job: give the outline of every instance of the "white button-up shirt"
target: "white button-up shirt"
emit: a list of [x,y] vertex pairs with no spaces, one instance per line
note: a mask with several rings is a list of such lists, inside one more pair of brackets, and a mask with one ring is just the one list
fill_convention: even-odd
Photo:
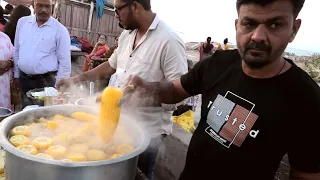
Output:
[[51,16],[46,23],[39,27],[36,21],[36,16],[28,16],[26,17],[22,17],[18,22],[16,30],[15,42],[14,63],[15,63],[14,70],[14,77],[19,78],[20,74],[20,70],[25,73],[31,75],[44,74],[50,72],[57,71],[56,81],[58,82],[60,79],[70,77],[71,71],[70,39],[69,32],[62,24],[52,17]]
[[[161,21],[157,15],[145,35],[142,38],[134,50],[133,47],[137,31],[138,30],[128,31],[124,31],[119,38],[119,45],[117,49],[109,59],[110,66],[116,70],[114,86],[119,87],[124,87],[130,75],[137,75],[149,82],[159,82],[163,80],[167,80],[170,81],[178,79],[188,71],[187,64],[187,60],[184,43],[181,38],[162,21]],[[143,123],[147,128],[151,136],[154,137],[161,134],[171,134],[173,122],[171,120],[172,110],[167,108],[173,106],[164,105],[161,107],[138,108],[137,111]]]

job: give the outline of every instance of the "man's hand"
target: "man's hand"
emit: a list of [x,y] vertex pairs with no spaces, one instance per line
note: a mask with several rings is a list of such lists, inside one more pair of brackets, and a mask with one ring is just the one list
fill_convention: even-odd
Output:
[[161,106],[161,103],[159,99],[159,91],[156,90],[159,88],[156,88],[158,83],[150,83],[142,79],[141,77],[137,76],[130,76],[128,82],[126,86],[123,90],[124,91],[125,103],[130,106],[152,106],[157,107]]
[[56,87],[58,90],[62,88],[69,88],[71,85],[79,83],[80,81],[78,77],[79,76],[74,76],[76,77],[72,77],[64,79],[63,79],[56,83]]
[[20,91],[20,83],[19,78],[15,78],[13,83],[14,87],[14,88],[16,91]]

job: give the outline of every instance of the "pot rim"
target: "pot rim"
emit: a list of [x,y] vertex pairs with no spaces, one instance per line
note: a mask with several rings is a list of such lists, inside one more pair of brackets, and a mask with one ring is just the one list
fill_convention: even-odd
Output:
[[85,167],[96,166],[107,165],[124,162],[131,159],[136,157],[146,150],[150,142],[150,138],[147,132],[143,130],[143,128],[135,124],[128,121],[130,123],[130,127],[133,127],[138,130],[143,138],[138,146],[129,154],[124,155],[119,157],[119,158],[107,160],[99,161],[75,162],[67,162],[59,160],[49,160],[37,157],[23,152],[19,150],[10,143],[7,137],[9,132],[5,132],[6,126],[12,121],[16,122],[16,118],[29,114],[31,112],[40,112],[44,110],[57,109],[55,110],[62,109],[68,109],[68,107],[75,107],[84,109],[85,108],[92,108],[89,106],[65,105],[57,105],[55,106],[41,107],[33,109],[26,110],[13,115],[4,119],[0,124],[0,144],[4,149],[5,151],[10,153],[21,158],[42,163],[60,166],[65,167]]
[[13,114],[13,111],[11,109],[3,107],[0,107],[0,108],[8,111],[9,113],[6,115],[0,115],[0,118],[4,118],[9,116]]

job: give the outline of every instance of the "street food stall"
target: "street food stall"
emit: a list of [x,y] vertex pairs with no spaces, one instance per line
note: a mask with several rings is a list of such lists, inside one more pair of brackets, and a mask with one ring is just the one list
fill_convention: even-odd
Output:
[[[13,115],[11,111],[1,108],[0,120],[2,120],[0,128],[0,180],[6,179],[11,180],[58,180],[70,179],[85,180],[89,179],[94,180],[122,180],[147,179],[137,167],[138,156],[149,146],[149,137],[143,128],[134,122],[135,118],[122,112],[116,123],[105,121],[102,127],[101,119],[100,102],[89,106],[75,105],[76,99],[93,96],[94,90],[82,85],[75,85],[72,90],[57,93],[50,86],[32,90],[26,94],[35,101],[37,105],[26,109]],[[95,43],[100,35],[105,35],[108,45],[113,46],[115,37],[119,36],[122,30],[118,25],[118,21],[114,16],[112,5],[106,4],[102,17],[96,15],[95,5],[94,1],[56,0],[54,6],[53,16],[59,20],[69,31],[71,36],[83,37],[88,39],[91,44]],[[7,2],[14,5],[23,4],[30,7],[32,0],[7,0]],[[113,126],[112,137],[107,141],[101,141],[101,132],[109,132]],[[75,56],[84,55],[79,49],[70,46]],[[114,115],[112,109],[107,115]],[[101,127],[108,128],[101,131]]]

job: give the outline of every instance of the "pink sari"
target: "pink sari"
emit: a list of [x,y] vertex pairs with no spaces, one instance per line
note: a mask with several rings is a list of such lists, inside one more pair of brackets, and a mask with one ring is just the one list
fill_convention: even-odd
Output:
[[[10,86],[10,82],[13,76],[13,73],[11,68],[10,70],[6,72],[2,75],[0,75],[0,107],[4,107],[13,110],[11,103]],[[14,48],[9,37],[5,34],[1,32],[0,33],[0,61],[12,59],[13,56]]]

